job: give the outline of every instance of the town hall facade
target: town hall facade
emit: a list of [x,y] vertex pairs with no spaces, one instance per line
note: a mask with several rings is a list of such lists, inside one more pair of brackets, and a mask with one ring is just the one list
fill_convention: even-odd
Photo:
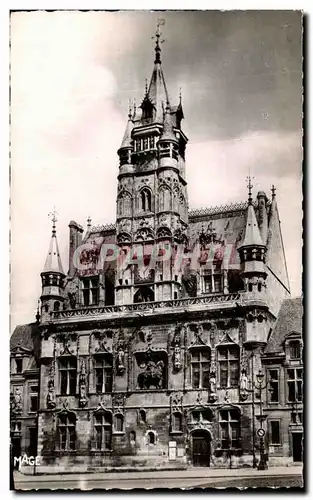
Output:
[[[11,338],[11,438],[15,454],[31,451],[41,459],[37,472],[90,471],[117,469],[185,468],[191,466],[227,467],[258,466],[261,454],[268,465],[302,461],[302,299],[291,299],[275,191],[273,186],[269,195],[262,191],[254,198],[250,179],[246,202],[200,210],[189,210],[185,157],[188,140],[181,125],[184,117],[181,95],[174,104],[170,100],[161,63],[160,35],[157,31],[153,72],[140,106],[130,109],[124,136],[118,153],[116,224],[92,227],[89,220],[86,230],[73,220],[69,225],[69,270],[65,273],[58,249],[56,220],[54,216],[49,251],[41,274],[42,290],[36,322],[16,328]],[[265,429],[264,443],[259,439],[258,428]]]

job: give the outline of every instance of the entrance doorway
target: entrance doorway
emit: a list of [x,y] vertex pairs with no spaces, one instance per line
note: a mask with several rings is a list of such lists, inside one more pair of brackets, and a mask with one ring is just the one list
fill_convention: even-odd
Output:
[[192,432],[192,454],[193,466],[198,467],[206,467],[210,466],[211,439],[209,432],[199,430]]
[[302,432],[296,432],[292,433],[292,437],[293,457],[293,461],[296,462],[302,462],[303,458],[302,457],[302,439],[303,435]]

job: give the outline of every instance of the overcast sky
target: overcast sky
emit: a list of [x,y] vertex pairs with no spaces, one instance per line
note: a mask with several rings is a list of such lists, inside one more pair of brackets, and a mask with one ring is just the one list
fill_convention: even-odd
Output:
[[150,79],[154,61],[153,36],[158,18],[164,18],[162,53],[163,68],[172,104],[178,103],[179,90],[181,86],[185,119],[183,127],[189,139],[186,158],[190,208],[223,204],[247,199],[246,178],[250,168],[255,191],[264,190],[270,195],[270,188],[273,183],[277,186],[277,196],[292,294],[297,297],[301,292],[302,213],[301,172],[301,108],[302,104],[301,71],[301,13],[292,11],[214,12],[169,12],[155,13],[139,11],[135,12],[30,12],[12,13],[11,21],[11,125],[12,159],[11,164],[12,272],[11,277],[12,329],[18,324],[32,321],[41,289],[40,274],[47,254],[51,233],[51,225],[48,215],[55,205],[59,219],[57,224],[58,238],[64,268],[68,269],[68,222],[73,219],[85,226],[87,217],[91,216],[93,224],[114,222],[118,164],[116,152],[120,145],[126,124],[129,98],[141,103],[146,78]]

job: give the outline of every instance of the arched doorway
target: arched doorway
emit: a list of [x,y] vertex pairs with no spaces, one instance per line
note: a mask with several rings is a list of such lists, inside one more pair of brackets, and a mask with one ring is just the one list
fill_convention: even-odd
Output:
[[211,443],[211,437],[209,432],[204,430],[196,430],[192,432],[191,439],[192,458],[193,466],[198,467],[210,467]]

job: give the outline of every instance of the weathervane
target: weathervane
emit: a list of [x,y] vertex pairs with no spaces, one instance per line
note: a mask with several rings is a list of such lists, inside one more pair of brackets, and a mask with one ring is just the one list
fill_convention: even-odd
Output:
[[151,38],[156,40],[155,52],[156,54],[155,60],[155,64],[160,63],[161,63],[160,55],[161,51],[160,47],[160,43],[164,43],[165,40],[164,39],[160,40],[160,38],[162,34],[159,27],[165,25],[165,20],[163,19],[158,19],[157,23],[157,27],[156,31],[155,36],[151,36],[153,37]]
[[55,208],[56,207],[54,207],[52,212],[49,212],[48,216],[51,218],[52,224],[52,233],[55,234],[56,232],[56,223],[58,219],[57,218],[57,214],[58,214]]
[[252,190],[253,186],[251,182],[251,181],[253,178],[252,176],[252,179],[249,172],[249,176],[245,179],[247,180],[248,194],[248,202],[251,206],[252,202]]

